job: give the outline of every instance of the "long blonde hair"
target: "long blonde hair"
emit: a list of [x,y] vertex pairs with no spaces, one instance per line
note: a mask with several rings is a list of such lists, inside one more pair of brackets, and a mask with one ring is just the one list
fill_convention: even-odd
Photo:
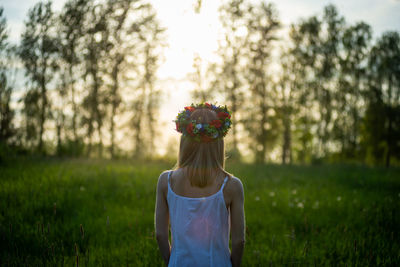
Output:
[[[225,150],[223,138],[219,138],[211,142],[203,143],[205,142],[197,142],[183,135],[181,135],[177,165],[175,169],[179,168],[183,168],[185,177],[188,178],[192,186],[204,187],[208,184],[212,177],[216,175],[220,171],[231,177],[229,173],[224,170],[225,166]],[[217,118],[217,114],[212,110],[203,108],[205,109],[198,109],[191,114],[190,118],[194,120],[198,123],[208,123]]]

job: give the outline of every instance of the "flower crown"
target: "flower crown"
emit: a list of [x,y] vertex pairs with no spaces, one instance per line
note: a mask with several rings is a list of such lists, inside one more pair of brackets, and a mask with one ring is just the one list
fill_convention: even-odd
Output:
[[[176,131],[180,132],[185,136],[189,137],[198,142],[203,142],[207,143],[223,137],[226,135],[232,123],[231,120],[231,116],[226,106],[217,106],[212,104],[206,103],[196,104],[198,105],[191,104],[190,106],[186,106],[183,111],[179,112],[174,122],[176,123]],[[208,123],[199,123],[195,120],[191,120],[190,117],[193,112],[198,109],[203,109],[206,108],[215,111],[217,114],[218,119],[213,120]]]

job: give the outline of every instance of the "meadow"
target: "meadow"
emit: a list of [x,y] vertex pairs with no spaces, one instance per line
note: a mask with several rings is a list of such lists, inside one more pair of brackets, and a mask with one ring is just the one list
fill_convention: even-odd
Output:
[[[161,171],[171,169],[175,163],[166,161],[143,162],[123,160],[49,159],[21,159],[0,165],[0,266],[163,266],[154,235],[154,211],[156,182]],[[246,243],[242,266],[400,266],[400,240],[399,236],[400,222],[400,168],[388,169],[349,165],[288,166],[235,163],[227,161],[227,170],[243,181],[245,191]]]

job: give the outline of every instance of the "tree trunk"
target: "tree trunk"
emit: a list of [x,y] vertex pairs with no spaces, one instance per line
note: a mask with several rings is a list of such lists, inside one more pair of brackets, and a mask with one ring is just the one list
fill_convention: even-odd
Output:
[[115,120],[114,120],[118,103],[117,102],[117,93],[119,85],[118,77],[120,60],[119,62],[118,58],[117,61],[114,66],[112,74],[112,78],[114,83],[112,89],[112,109],[110,121],[110,132],[111,136],[110,145],[110,150],[111,158],[115,158],[115,148],[114,150],[115,144]]
[[44,127],[46,112],[47,100],[46,91],[47,93],[46,86],[45,76],[46,70],[46,64],[47,64],[46,60],[44,60],[43,65],[41,80],[41,95],[42,103],[40,115],[40,131],[39,135],[38,152],[42,155],[44,151],[43,146],[43,141]]
[[[75,145],[77,145],[77,138],[78,140],[77,133],[76,119],[77,117],[77,106],[75,100],[75,89],[74,85],[75,85],[72,77],[73,77],[72,63],[70,63],[69,68],[69,74],[71,90],[71,98],[73,110],[72,119],[72,125],[74,140]],[[73,148],[76,149],[76,148],[77,147]]]
[[388,167],[390,166],[390,162],[392,150],[392,134],[393,128],[392,130],[393,124],[392,126],[393,122],[392,113],[393,115],[392,108],[392,81],[391,76],[389,76],[388,81],[388,104],[386,105],[388,121],[388,128],[386,136],[386,140],[388,148],[387,151],[385,161],[385,166]]
[[283,137],[282,156],[282,164],[292,163],[291,143],[291,124],[289,116],[285,116],[284,121],[284,130]]

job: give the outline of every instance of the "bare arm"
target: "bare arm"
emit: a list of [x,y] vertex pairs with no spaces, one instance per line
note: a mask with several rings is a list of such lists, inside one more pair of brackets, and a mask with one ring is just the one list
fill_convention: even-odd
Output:
[[169,261],[170,253],[170,247],[168,229],[169,231],[169,214],[167,201],[166,194],[168,186],[167,182],[167,175],[169,175],[165,172],[160,175],[157,186],[156,200],[155,215],[155,229],[156,237],[161,255],[166,265],[168,265]]
[[245,238],[245,229],[244,206],[244,193],[243,186],[240,180],[234,177],[231,183],[231,190],[232,198],[230,206],[231,216],[231,229],[232,247],[231,256],[232,266],[236,267],[240,266],[244,248]]

